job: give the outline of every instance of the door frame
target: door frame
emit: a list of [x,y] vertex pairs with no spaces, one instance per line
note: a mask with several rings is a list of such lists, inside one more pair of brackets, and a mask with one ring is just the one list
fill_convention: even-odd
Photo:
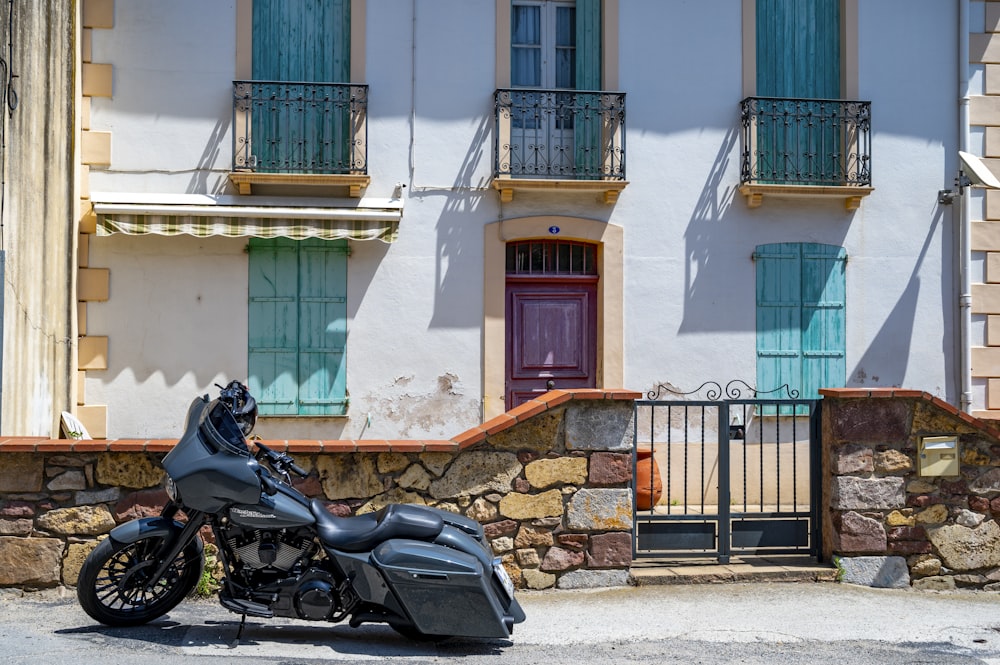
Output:
[[505,412],[506,336],[506,242],[535,239],[573,240],[596,243],[599,279],[597,298],[597,357],[596,378],[597,388],[622,388],[624,384],[623,249],[624,227],[602,221],[562,216],[532,216],[499,221],[484,225],[484,295],[482,397],[482,420],[488,420]]

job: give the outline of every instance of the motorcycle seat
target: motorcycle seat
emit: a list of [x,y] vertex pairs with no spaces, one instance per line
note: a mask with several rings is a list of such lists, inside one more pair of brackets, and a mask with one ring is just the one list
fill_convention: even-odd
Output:
[[432,512],[413,505],[403,504],[392,504],[376,512],[350,517],[338,517],[330,514],[319,500],[313,499],[309,505],[317,523],[317,531],[322,543],[330,548],[348,552],[358,552],[372,549],[380,543],[393,538],[402,538],[420,540],[432,540],[442,531],[444,524],[441,517]]

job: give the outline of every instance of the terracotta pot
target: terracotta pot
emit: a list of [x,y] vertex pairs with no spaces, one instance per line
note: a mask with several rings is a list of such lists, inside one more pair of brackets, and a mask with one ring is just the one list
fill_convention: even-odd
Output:
[[636,507],[640,510],[649,510],[658,503],[662,495],[662,481],[658,465],[650,450],[636,450]]

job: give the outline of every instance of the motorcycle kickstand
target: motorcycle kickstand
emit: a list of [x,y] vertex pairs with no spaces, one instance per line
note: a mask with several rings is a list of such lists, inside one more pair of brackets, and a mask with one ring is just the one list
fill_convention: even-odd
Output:
[[241,615],[241,620],[239,628],[236,636],[229,646],[230,650],[236,648],[239,644],[243,633],[245,628],[246,619],[247,615],[245,613]]

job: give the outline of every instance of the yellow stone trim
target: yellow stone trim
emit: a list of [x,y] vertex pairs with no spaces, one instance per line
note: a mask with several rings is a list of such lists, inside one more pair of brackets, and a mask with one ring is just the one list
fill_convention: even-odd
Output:
[[987,283],[1000,283],[1000,252],[989,252],[986,256],[986,279]]
[[106,268],[80,268],[78,271],[78,292],[77,299],[80,301],[107,301],[109,297],[110,270]]
[[81,160],[83,164],[103,166],[109,166],[111,163],[111,132],[90,130],[82,132],[81,141]]
[[970,241],[970,249],[974,251],[1000,251],[1000,221],[973,221],[971,224]]
[[85,370],[107,370],[108,346],[108,336],[86,336],[78,338],[78,368]]
[[77,331],[79,336],[86,336],[87,332],[87,302],[77,302]]
[[492,185],[500,194],[501,202],[509,202],[513,200],[515,192],[543,191],[552,192],[564,191],[575,192],[594,192],[600,194],[600,199],[603,203],[610,204],[617,202],[619,194],[629,183],[628,181],[614,180],[581,180],[537,179],[498,178],[493,180]]
[[[483,412],[485,421],[504,413],[506,332],[505,326],[506,306],[506,243],[521,240],[540,238],[584,241],[598,244],[598,268],[600,279],[598,283],[597,388],[624,384],[624,270],[623,227],[605,222],[565,216],[537,216],[511,219],[487,224],[484,231]],[[558,236],[551,235],[549,230],[553,225],[561,228]]]
[[972,306],[972,313],[977,314],[1000,314],[1000,284],[980,284],[971,284]]
[[1000,315],[987,315],[986,332],[986,340],[987,346],[1000,346]]
[[112,97],[113,85],[113,65],[104,63],[93,63],[85,62],[82,65],[81,75],[82,95],[92,97]]
[[977,126],[981,126],[1000,125],[1000,97],[996,96],[974,95],[969,98],[969,119],[970,125]]
[[112,29],[114,26],[114,18],[115,0],[83,0],[82,7],[82,19],[83,27],[88,28],[93,28]]
[[88,63],[92,62],[92,36],[93,30],[90,28],[85,28],[81,30],[81,61],[84,63]]
[[78,236],[78,268],[85,268],[89,267],[89,245],[90,235],[81,233]]
[[85,404],[85,387],[86,371],[76,371],[77,378],[76,385],[77,393],[77,405],[81,405]]
[[316,174],[287,174],[240,172],[232,172],[228,176],[231,183],[238,188],[240,195],[251,195],[253,185],[309,186],[346,187],[351,198],[360,198],[362,190],[370,184],[371,176],[363,175]]
[[763,197],[784,198],[803,198],[807,199],[830,198],[843,198],[846,211],[853,211],[860,207],[862,199],[868,196],[874,191],[874,187],[842,186],[777,185],[767,184],[744,184],[739,187],[740,193],[746,197],[748,206],[752,208],[759,207],[763,202]]
[[93,439],[106,439],[108,428],[108,409],[106,405],[79,405],[76,410],[76,415],[86,428]]

